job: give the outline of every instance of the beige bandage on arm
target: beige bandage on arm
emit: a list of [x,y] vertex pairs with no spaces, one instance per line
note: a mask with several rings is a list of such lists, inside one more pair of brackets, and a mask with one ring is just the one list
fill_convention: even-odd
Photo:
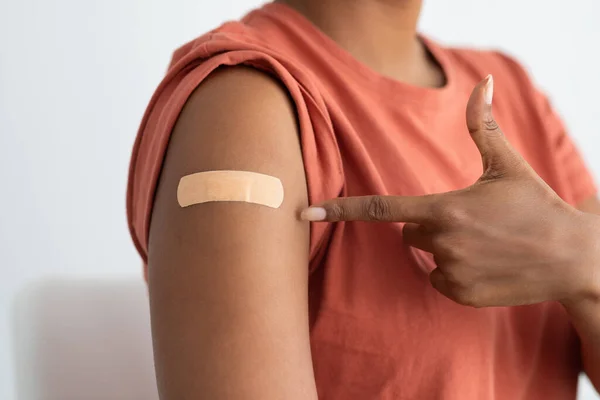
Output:
[[246,171],[209,171],[191,174],[181,178],[177,190],[177,198],[180,206],[185,207],[200,203],[213,202],[224,202],[229,201],[254,203],[274,208],[278,208],[282,204],[284,196],[283,186],[280,179],[264,174]]

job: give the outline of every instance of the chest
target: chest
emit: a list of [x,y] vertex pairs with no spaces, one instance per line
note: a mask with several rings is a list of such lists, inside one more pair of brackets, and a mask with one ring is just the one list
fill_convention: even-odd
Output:
[[[331,114],[335,133],[341,153],[345,180],[345,195],[364,195],[373,194],[396,195],[420,195],[460,189],[473,184],[482,174],[481,156],[471,138],[466,126],[465,118],[466,106],[470,92],[466,90],[460,90],[447,101],[433,101],[408,100],[399,94],[397,98],[337,93],[338,106]],[[543,178],[552,186],[554,168],[547,156],[549,146],[544,140],[545,135],[531,118],[522,118],[523,112],[501,98],[494,101],[494,116],[509,141]]]

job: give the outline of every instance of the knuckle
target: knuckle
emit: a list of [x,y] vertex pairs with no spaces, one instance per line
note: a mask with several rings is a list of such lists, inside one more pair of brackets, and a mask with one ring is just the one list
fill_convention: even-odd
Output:
[[465,241],[461,239],[458,235],[454,235],[450,240],[449,238],[446,248],[448,258],[457,261],[461,260],[465,260],[468,253],[465,248]]
[[463,272],[460,268],[461,267],[453,266],[451,267],[446,267],[444,273],[448,281],[458,290],[463,290],[468,289],[467,281]]
[[474,293],[474,289],[480,285],[476,272],[468,266],[456,261],[452,261],[448,260],[444,267],[444,274],[447,280],[455,291],[460,292]]
[[467,221],[468,215],[465,209],[460,205],[453,202],[448,202],[445,204],[439,204],[436,211],[437,217],[445,222],[452,224],[459,224],[463,223]]
[[439,220],[443,220],[447,214],[447,211],[448,207],[447,203],[437,202],[439,203],[434,203],[431,207],[431,212],[434,217]]
[[459,206],[454,206],[456,207],[449,208],[447,216],[448,220],[453,223],[458,224],[463,223],[467,221],[468,215],[466,211],[463,207]]
[[336,220],[342,220],[345,216],[347,214],[345,208],[340,205],[336,203],[332,203],[329,207],[328,211],[332,218]]
[[463,253],[462,249],[459,244],[454,243],[450,243],[446,242],[445,245],[444,249],[443,249],[445,256],[448,260],[459,261],[463,259]]
[[482,176],[484,181],[492,181],[504,178],[507,174],[505,169],[501,167],[502,165],[492,158],[490,158],[487,165],[483,175]]
[[491,116],[487,116],[482,122],[482,126],[484,131],[489,134],[500,133],[499,126],[495,119]]
[[440,234],[436,234],[438,235],[433,236],[431,240],[432,246],[436,253],[445,254],[448,248],[447,238]]
[[390,210],[389,203],[380,197],[374,196],[369,199],[366,204],[366,214],[370,220],[377,221],[381,221],[386,219],[390,215]]
[[456,290],[454,294],[454,298],[456,302],[462,305],[471,307],[478,308],[482,306],[482,304],[475,290],[471,288],[461,288]]

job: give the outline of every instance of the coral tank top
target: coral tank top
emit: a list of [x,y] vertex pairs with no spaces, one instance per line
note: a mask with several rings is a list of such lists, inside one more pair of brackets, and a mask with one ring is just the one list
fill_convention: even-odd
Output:
[[[316,203],[333,197],[376,194],[420,195],[459,189],[472,184],[482,173],[481,158],[465,127],[465,106],[473,86],[490,72],[495,78],[494,115],[511,143],[561,198],[574,205],[596,194],[595,186],[577,151],[547,99],[532,84],[522,66],[499,52],[445,48],[426,38],[421,38],[448,78],[444,88],[417,87],[382,76],[357,60],[290,7],[269,3],[238,21],[227,23],[176,50],[167,73],[147,107],[134,147],[129,174],[127,201],[129,226],[136,246],[146,263],[149,225],[155,191],[169,137],[183,105],[194,89],[218,66],[244,64],[264,71],[281,80],[296,105],[310,203]],[[403,246],[401,224],[351,223],[311,224],[310,253],[310,331],[315,377],[320,398],[349,400],[434,399],[454,400],[477,399],[575,399],[580,360],[578,338],[561,306],[552,302],[523,307],[474,309],[456,304],[436,292],[429,284],[428,274],[435,266],[429,254]]]

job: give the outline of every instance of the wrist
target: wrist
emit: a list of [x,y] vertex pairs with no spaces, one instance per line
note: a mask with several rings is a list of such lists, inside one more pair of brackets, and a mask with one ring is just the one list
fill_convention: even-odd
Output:
[[596,303],[600,304],[600,216],[575,210],[574,221],[571,237],[567,244],[566,253],[572,254],[572,260],[567,267],[571,275],[575,275],[571,281],[574,283],[566,295],[560,302],[567,308],[572,308],[582,303]]

